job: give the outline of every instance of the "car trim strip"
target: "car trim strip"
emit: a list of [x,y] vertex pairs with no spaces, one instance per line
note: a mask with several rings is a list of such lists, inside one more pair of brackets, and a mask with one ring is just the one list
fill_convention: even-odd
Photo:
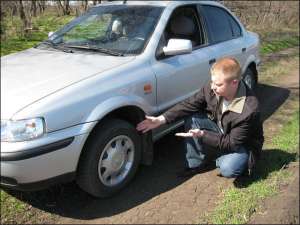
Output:
[[52,177],[48,179],[34,182],[30,183],[17,183],[17,182],[14,178],[1,177],[0,186],[3,188],[22,191],[36,191],[44,189],[57,184],[70,182],[74,180],[76,176],[76,172],[70,172],[58,176]]
[[64,139],[56,142],[41,146],[33,148],[15,152],[1,152],[1,161],[17,161],[27,159],[41,155],[55,151],[66,147],[72,143],[74,139],[74,137],[69,137],[71,138]]

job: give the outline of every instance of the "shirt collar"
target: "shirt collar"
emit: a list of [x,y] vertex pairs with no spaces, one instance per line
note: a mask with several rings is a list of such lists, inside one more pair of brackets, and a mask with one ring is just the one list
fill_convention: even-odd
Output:
[[235,97],[228,106],[227,110],[229,110],[233,112],[240,113],[238,114],[242,113],[246,98],[246,88],[244,83],[240,81],[239,86]]

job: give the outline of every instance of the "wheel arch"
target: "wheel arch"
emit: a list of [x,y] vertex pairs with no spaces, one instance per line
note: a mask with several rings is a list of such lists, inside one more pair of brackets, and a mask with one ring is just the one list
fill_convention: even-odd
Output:
[[[97,134],[99,128],[103,122],[112,119],[120,119],[128,122],[134,126],[134,127],[141,121],[145,118],[145,112],[139,107],[135,105],[130,105],[126,106],[123,106],[115,109],[105,115],[99,120],[98,121],[89,134],[84,144],[81,152],[79,158],[76,168],[76,174],[77,172],[80,164],[83,157],[82,157],[89,147],[89,145],[93,139],[94,138],[96,138]],[[153,151],[152,134],[153,133],[149,132],[146,134],[139,134],[141,137],[142,146],[141,159],[141,163],[145,165],[151,165],[153,160]]]
[[257,84],[258,80],[258,74],[257,65],[255,60],[255,56],[254,55],[250,55],[250,56],[247,60],[242,69],[242,75],[244,76],[245,73],[248,68],[253,72],[255,81]]
[[253,72],[254,76],[255,82],[258,83],[258,72],[256,67],[256,63],[255,62],[251,62],[247,67],[248,68]]

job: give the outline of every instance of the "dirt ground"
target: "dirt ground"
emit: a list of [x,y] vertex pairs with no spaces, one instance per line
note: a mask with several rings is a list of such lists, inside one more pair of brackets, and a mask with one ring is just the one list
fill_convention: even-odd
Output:
[[271,197],[262,202],[262,212],[256,214],[251,217],[249,224],[299,224],[299,162],[295,163],[291,163],[287,169],[295,175],[289,185],[285,185],[280,188],[280,193],[274,197]]
[[[55,215],[52,223],[71,224],[156,224],[199,224],[202,215],[213,210],[220,199],[222,190],[235,185],[235,179],[228,179],[218,176],[218,170],[214,169],[187,179],[178,178],[175,173],[184,167],[184,148],[183,139],[170,134],[155,144],[154,163],[150,166],[141,166],[134,180],[123,190],[113,197],[105,199],[95,199],[79,189],[75,183],[71,183],[22,196],[22,200],[47,214]],[[295,68],[292,73],[277,80],[277,83],[267,84],[259,84],[257,95],[261,103],[264,122],[264,128],[267,142],[279,130],[285,119],[291,115],[294,100],[299,101],[299,68]],[[262,213],[254,214],[250,219],[250,223],[264,224],[269,223],[299,223],[299,163],[294,163],[287,168],[295,174],[294,179],[288,186],[282,186],[279,194],[262,202]],[[291,53],[287,51],[271,56],[279,58]],[[284,110],[286,118],[275,114],[279,109]],[[266,58],[262,60],[274,60],[274,58]],[[49,222],[49,218],[45,217],[45,222]]]

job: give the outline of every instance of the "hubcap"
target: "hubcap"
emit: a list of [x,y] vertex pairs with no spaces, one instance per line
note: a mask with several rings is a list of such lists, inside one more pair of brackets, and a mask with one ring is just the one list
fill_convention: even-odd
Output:
[[132,141],[129,137],[124,135],[120,135],[112,139],[105,147],[100,157],[98,165],[98,172],[99,178],[102,182],[104,184],[108,186],[112,186],[116,185],[120,183],[125,179],[129,172],[132,167],[134,158],[134,145]]

